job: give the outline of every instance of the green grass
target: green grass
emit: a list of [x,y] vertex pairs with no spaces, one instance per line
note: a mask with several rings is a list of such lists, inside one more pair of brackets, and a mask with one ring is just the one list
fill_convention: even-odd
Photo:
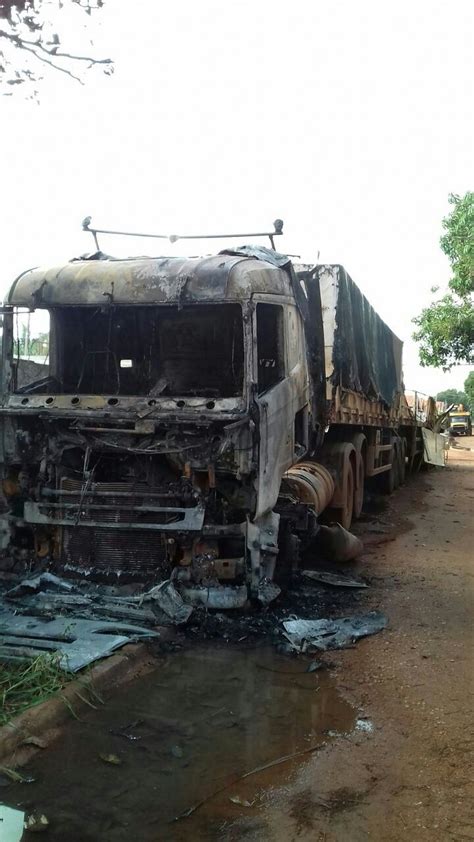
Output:
[[59,655],[41,654],[28,663],[0,663],[0,726],[7,724],[12,718],[31,707],[40,704],[62,689],[69,679],[68,675],[59,665]]

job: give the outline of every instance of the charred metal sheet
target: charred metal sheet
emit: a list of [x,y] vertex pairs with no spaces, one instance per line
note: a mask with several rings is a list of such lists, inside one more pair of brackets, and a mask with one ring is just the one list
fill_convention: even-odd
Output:
[[441,467],[445,467],[446,455],[446,450],[449,445],[449,441],[446,437],[439,433],[434,432],[425,428],[422,428],[422,432],[424,451],[424,462]]
[[219,254],[254,258],[271,264],[279,268],[284,268],[288,266],[291,261],[289,256],[263,246],[253,245],[243,245],[235,248],[222,250]]
[[[42,504],[27,500],[24,505],[24,520],[29,523],[82,527],[116,529],[153,530],[166,531],[200,531],[203,525],[205,511],[203,507],[198,506],[191,508],[153,507],[135,507],[135,510],[166,514],[180,518],[170,523],[142,522],[116,522],[87,519],[83,518],[77,504],[70,503],[53,504],[49,502]],[[43,508],[54,510],[70,510],[70,517],[64,517],[44,514],[41,510]],[[88,509],[105,509],[109,507],[92,504],[88,505]]]
[[9,293],[8,305],[45,308],[64,305],[104,305],[104,295],[110,294],[112,304],[159,304],[201,301],[247,300],[253,293],[292,294],[289,278],[285,271],[269,262],[245,257],[222,254],[205,258],[151,258],[78,260],[50,269],[34,269],[21,275],[14,283]]
[[317,570],[304,570],[300,572],[302,576],[317,582],[320,582],[327,585],[335,587],[360,588],[364,589],[369,587],[367,583],[360,579],[329,571]]
[[93,662],[109,655],[114,651],[128,643],[140,640],[159,637],[158,633],[141,627],[122,623],[66,618],[57,618],[49,621],[29,616],[18,616],[5,610],[0,613],[0,660],[22,660],[36,657],[42,653],[60,654],[60,667],[71,672],[76,672]]
[[285,635],[290,643],[297,651],[304,652],[311,646],[323,651],[348,647],[357,639],[380,632],[387,626],[387,617],[380,612],[375,611],[362,615],[331,620],[327,619],[307,620],[300,619],[284,621],[283,626],[285,630]]
[[182,591],[187,601],[193,604],[202,604],[208,608],[221,610],[242,608],[246,603],[248,599],[248,591],[246,586],[213,586],[209,587],[204,587],[182,588]]
[[188,622],[193,610],[190,605],[185,604],[181,595],[170,580],[165,580],[150,590],[135,596],[117,596],[114,588],[99,587],[91,581],[78,585],[45,571],[36,576],[25,579],[4,594],[5,600],[12,603],[24,613],[32,612],[37,616],[44,616],[51,620],[53,615],[66,613],[76,618],[100,621],[105,617],[110,618],[118,622],[141,623],[156,625],[178,625]]
[[28,400],[21,393],[8,396],[7,406],[0,407],[0,413],[18,416],[28,416],[41,410],[45,417],[69,419],[86,418],[90,420],[100,420],[110,417],[110,400],[114,401],[114,418],[120,420],[136,414],[139,419],[152,415],[155,421],[168,420],[170,411],[174,413],[174,421],[177,425],[189,423],[189,413],[200,409],[204,417],[198,418],[193,417],[193,422],[199,429],[208,426],[216,416],[219,421],[235,421],[244,410],[244,404],[241,398],[219,398],[215,400],[214,407],[202,407],[202,398],[187,398],[178,409],[176,399],[162,398],[153,399],[152,407],[148,398],[121,396],[117,398],[113,395],[79,395],[71,394],[53,395],[45,394],[28,396]]
[[192,607],[184,603],[181,595],[176,589],[171,581],[166,580],[150,590],[144,597],[144,601],[155,601],[163,612],[171,619],[174,624],[179,625],[187,622],[193,611]]

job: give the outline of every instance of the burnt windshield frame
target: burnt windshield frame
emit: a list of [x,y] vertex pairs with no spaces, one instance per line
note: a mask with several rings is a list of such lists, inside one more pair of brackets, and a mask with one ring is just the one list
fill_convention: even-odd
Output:
[[2,367],[5,380],[3,391],[7,390],[20,394],[31,394],[54,390],[55,384],[51,376],[51,358],[53,338],[51,311],[47,308],[27,308],[19,306],[10,308],[3,308],[3,314],[5,330],[5,346],[2,356]]
[[39,378],[28,386],[14,389],[16,393],[85,394],[106,394],[136,397],[172,397],[239,398],[243,396],[246,377],[245,327],[241,302],[204,303],[160,305],[106,304],[102,307],[92,306],[68,306],[38,309],[51,315],[51,367],[48,378]]

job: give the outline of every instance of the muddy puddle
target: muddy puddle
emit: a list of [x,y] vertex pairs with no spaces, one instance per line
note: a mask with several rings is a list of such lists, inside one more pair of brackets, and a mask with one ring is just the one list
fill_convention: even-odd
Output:
[[[354,727],[355,712],[339,695],[328,671],[305,673],[308,661],[280,656],[268,647],[239,650],[213,647],[192,648],[165,658],[156,670],[126,686],[96,711],[89,710],[80,721],[72,721],[59,741],[37,755],[26,770],[36,778],[35,784],[13,785],[2,791],[2,800],[13,807],[44,812],[52,822],[46,838],[63,842],[154,842],[158,840],[214,840],[241,838],[238,828],[245,825],[245,838],[258,838],[265,803],[273,788],[284,786],[311,757],[310,749],[329,739],[327,732],[347,733]],[[278,759],[299,752],[298,756],[278,765],[267,765]],[[114,764],[102,759],[112,755]],[[186,818],[182,814],[197,806]]]

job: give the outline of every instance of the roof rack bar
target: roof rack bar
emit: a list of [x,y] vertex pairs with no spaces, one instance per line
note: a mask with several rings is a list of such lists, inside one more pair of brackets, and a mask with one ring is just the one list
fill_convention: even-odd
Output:
[[200,234],[178,235],[174,234],[170,235],[124,231],[91,227],[91,217],[89,216],[82,221],[82,229],[87,232],[93,235],[96,247],[99,251],[99,246],[97,234],[105,234],[146,238],[165,239],[172,243],[182,240],[213,239],[248,238],[265,237],[269,237],[272,248],[275,249],[274,238],[283,234],[283,221],[279,218],[273,223],[274,229],[272,232],[237,233],[217,234]]

